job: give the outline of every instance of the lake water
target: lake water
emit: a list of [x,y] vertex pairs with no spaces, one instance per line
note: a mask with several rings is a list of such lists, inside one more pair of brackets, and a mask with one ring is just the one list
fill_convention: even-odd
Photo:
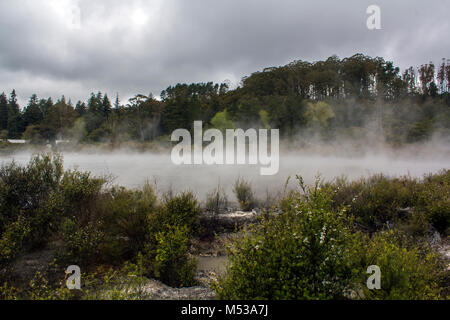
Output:
[[[285,153],[280,156],[280,169],[277,175],[271,176],[260,176],[260,165],[235,165],[211,166],[203,165],[199,166],[189,165],[177,166],[171,163],[170,154],[139,153],[134,152],[83,153],[63,152],[65,169],[71,169],[76,168],[89,171],[96,175],[111,175],[115,177],[113,183],[132,188],[139,187],[148,180],[156,185],[161,193],[171,188],[175,191],[190,190],[196,193],[200,198],[220,184],[230,196],[234,181],[239,177],[245,178],[251,182],[255,191],[260,195],[266,195],[283,189],[286,180],[289,176],[302,175],[307,183],[312,183],[316,174],[320,173],[324,179],[332,179],[338,176],[345,175],[350,179],[356,179],[360,177],[380,173],[392,176],[409,175],[415,177],[420,177],[428,173],[435,173],[442,169],[450,169],[450,159],[448,150],[412,152],[401,154],[381,152],[355,156],[346,155],[332,156],[307,152]],[[14,160],[20,164],[24,164],[30,160],[31,152],[22,152],[12,155],[0,155],[0,163],[6,163]],[[291,179],[290,186],[294,186],[294,179]]]

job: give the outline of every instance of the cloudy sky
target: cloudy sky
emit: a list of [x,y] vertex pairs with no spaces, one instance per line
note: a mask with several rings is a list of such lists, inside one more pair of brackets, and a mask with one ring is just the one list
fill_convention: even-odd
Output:
[[[359,52],[373,56],[382,56],[403,68],[432,61],[439,63],[443,57],[450,58],[450,0],[341,0],[316,0],[312,1],[294,0],[153,0],[149,1],[131,0],[0,0],[0,91],[10,92],[15,87],[23,105],[32,93],[56,99],[64,94],[73,101],[85,100],[91,92],[100,90],[114,96],[117,91],[124,100],[137,93],[158,95],[162,89],[178,82],[229,81],[236,86],[242,77],[267,66],[280,66],[297,59],[312,61],[323,59],[334,54],[342,58]],[[381,30],[368,30],[366,8],[374,3],[381,8]]]

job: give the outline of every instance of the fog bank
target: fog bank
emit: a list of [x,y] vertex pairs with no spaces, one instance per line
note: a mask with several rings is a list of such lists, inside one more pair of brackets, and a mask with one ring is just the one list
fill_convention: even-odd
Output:
[[[232,193],[232,187],[235,180],[239,177],[245,178],[251,182],[258,196],[265,197],[267,193],[273,194],[283,189],[286,180],[289,176],[302,175],[307,183],[312,183],[319,172],[325,180],[330,180],[343,175],[347,176],[350,180],[375,174],[382,173],[391,176],[409,175],[413,177],[421,177],[425,174],[438,172],[443,169],[449,169],[450,149],[441,147],[440,149],[423,147],[414,149],[399,151],[392,150],[375,151],[355,156],[350,153],[342,152],[338,156],[325,152],[320,152],[308,150],[292,152],[285,151],[280,154],[280,169],[277,175],[271,176],[260,176],[260,165],[185,165],[177,166],[171,163],[170,152],[159,153],[124,151],[117,151],[97,153],[93,152],[87,153],[63,152],[65,170],[77,168],[83,171],[89,171],[96,175],[110,175],[114,177],[113,183],[131,188],[141,187],[147,180],[155,184],[159,192],[164,192],[170,189],[174,191],[192,190],[201,200],[219,184],[223,187],[229,196],[229,200],[234,200]],[[26,164],[32,156],[32,152],[21,152],[10,155],[0,155],[0,163],[7,163],[13,160],[20,164]],[[288,186],[294,187],[294,178]]]

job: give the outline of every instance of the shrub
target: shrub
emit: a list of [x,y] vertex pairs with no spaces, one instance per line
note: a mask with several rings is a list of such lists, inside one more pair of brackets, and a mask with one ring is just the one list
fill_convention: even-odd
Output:
[[247,211],[249,211],[256,207],[256,200],[252,190],[251,184],[243,179],[239,178],[235,182],[233,190],[242,210]]
[[161,206],[148,216],[148,225],[149,227],[148,240],[145,247],[143,259],[147,274],[154,276],[166,283],[170,285],[183,286],[189,285],[193,283],[193,278],[196,262],[188,258],[188,250],[191,238],[198,228],[197,218],[200,210],[195,196],[190,192],[185,192],[178,195],[172,196],[166,196]]
[[180,287],[187,286],[192,286],[195,282],[194,278],[196,267],[196,262],[188,256],[188,246],[189,240],[188,231],[185,226],[181,227],[175,226],[174,227],[170,227],[165,231],[161,232],[156,235],[157,245],[155,261],[155,273],[156,277],[168,285]]
[[70,170],[64,173],[61,183],[61,193],[63,197],[64,211],[66,216],[71,216],[76,215],[80,221],[88,222],[92,217],[96,208],[95,206],[99,198],[102,188],[106,181],[104,178],[100,178],[92,177],[89,172],[72,171]]
[[0,205],[0,233],[2,233],[7,229],[9,225],[14,224],[19,218],[24,220],[29,229],[25,236],[21,239],[20,243],[25,246],[38,247],[45,243],[56,229],[60,218],[63,212],[62,207],[62,199],[59,192],[59,185],[63,173],[62,160],[58,154],[35,155],[26,166],[21,167],[13,163],[7,165],[3,165],[0,170],[0,192],[1,196]]
[[147,300],[151,299],[151,295],[145,290],[145,286],[148,280],[142,276],[139,264],[126,263],[124,267],[116,270],[109,268],[99,267],[92,272],[82,274],[81,290],[69,290],[66,286],[66,280],[62,274],[57,276],[53,281],[49,279],[48,274],[44,274],[38,271],[26,286],[19,288],[15,287],[6,282],[0,286],[0,300],[104,300]]
[[[61,261],[86,267],[91,267],[99,263],[119,264],[126,260],[136,261],[142,254],[142,266],[148,275],[156,276],[174,285],[181,286],[193,283],[195,262],[187,256],[191,238],[197,230],[197,218],[200,211],[197,199],[190,191],[172,196],[166,196],[162,204],[158,204],[157,197],[151,185],[147,183],[142,189],[133,190],[117,187],[103,189],[106,179],[93,177],[88,172],[70,171],[64,172],[61,157],[57,155],[37,155],[23,168],[14,163],[2,166],[0,170],[0,264],[3,274],[7,272],[5,268],[23,251],[44,244],[50,239],[62,240],[63,246],[57,258]],[[39,292],[33,289],[36,294],[33,298],[45,296],[47,292]],[[38,281],[45,278],[39,277]]]
[[[2,234],[3,244],[0,255],[7,256],[11,259],[24,247],[28,248],[37,248],[42,246],[57,233],[63,217],[76,216],[77,225],[84,226],[92,221],[92,203],[96,201],[104,181],[103,179],[91,178],[89,173],[84,173],[76,171],[63,171],[62,157],[58,154],[34,155],[26,166],[19,166],[14,163],[2,166],[0,170],[0,233]],[[26,232],[18,231],[19,226],[26,226]],[[23,232],[18,237],[18,232]]]
[[2,226],[0,226],[0,231],[9,223],[15,221],[21,213],[25,218],[35,215],[35,210],[40,207],[42,203],[57,192],[59,184],[63,171],[61,158],[58,154],[35,155],[25,167],[21,167],[14,163],[2,166],[0,170],[0,187],[2,198],[0,202],[0,211],[2,218]]
[[[445,266],[438,255],[428,248],[412,247],[403,245],[396,237],[396,232],[392,231],[382,232],[375,235],[368,243],[365,247],[363,258],[360,262],[361,266],[377,265],[380,269],[381,273],[381,289],[377,290],[369,290],[365,285],[361,286],[363,295],[361,296],[366,299],[404,299],[408,300],[421,299],[438,299],[442,298],[441,294],[440,281],[444,278]],[[367,274],[361,274],[361,280],[362,284],[367,278]]]
[[124,188],[113,188],[106,194],[102,200],[101,216],[100,219],[103,223],[107,239],[105,243],[105,253],[109,261],[119,262],[124,258],[133,259],[138,253],[144,249],[146,243],[149,239],[149,216],[155,212],[157,207],[157,199],[154,190],[150,184],[146,184],[141,190],[127,190]]
[[227,196],[223,189],[219,186],[217,188],[212,191],[212,192],[207,194],[206,199],[205,209],[209,212],[219,214],[222,212],[226,211],[228,206],[228,201]]
[[[450,225],[450,176],[450,170],[446,170],[441,173],[427,176],[421,181],[408,177],[390,179],[382,175],[377,175],[348,183],[344,178],[337,179],[335,183],[329,183],[325,186],[334,192],[333,199],[336,207],[343,205],[349,205],[349,214],[354,215],[359,223],[372,232],[382,230],[386,223],[410,225],[416,231],[421,228],[425,232],[430,224],[441,233],[445,233]],[[424,223],[424,225],[414,225],[418,223]]]
[[2,234],[0,240],[0,266],[4,266],[8,264],[13,261],[22,249],[23,243],[28,236],[31,231],[30,227],[28,223],[23,217],[19,217],[16,221],[8,225],[5,230]]
[[429,221],[435,229],[442,233],[448,233],[450,229],[450,170],[445,170],[438,174],[430,175],[426,176],[418,194],[416,206],[417,211],[425,213]]
[[[285,197],[280,205],[284,212],[278,215],[269,214],[258,224],[252,226],[228,244],[228,255],[230,263],[224,276],[220,277],[214,287],[220,299],[344,299],[353,298],[376,299],[433,299],[442,297],[442,280],[448,279],[448,272],[441,260],[431,249],[406,240],[392,231],[375,234],[372,238],[354,230],[353,220],[349,217],[345,206],[338,209],[332,199],[336,196],[331,189],[317,181],[314,187],[305,186],[299,177],[302,192],[296,191],[291,192]],[[366,287],[367,276],[366,271],[369,265],[378,265],[381,269],[381,290],[369,290]]]
[[82,266],[90,265],[99,260],[100,260],[100,247],[103,242],[104,234],[100,225],[92,222],[84,226],[76,224],[73,220],[66,218],[61,227],[62,238],[64,242],[64,250],[62,259],[72,264],[76,264]]
[[17,300],[19,299],[21,290],[10,285],[6,282],[5,282],[1,285],[0,286],[0,300]]
[[226,299],[314,299],[343,298],[345,289],[349,287],[352,281],[351,255],[354,249],[352,245],[355,240],[346,221],[345,209],[335,212],[331,210],[331,196],[320,188],[319,182],[312,188],[305,187],[300,178],[300,184],[307,192],[305,198],[298,192],[286,199],[284,203],[286,211],[278,216],[270,216],[244,232],[228,245],[228,255],[230,262],[226,275],[220,278],[215,288],[219,298]]
[[173,226],[186,227],[189,233],[191,234],[195,231],[198,215],[200,212],[199,204],[196,198],[192,192],[183,192],[177,195],[166,195],[161,206],[158,211],[157,211],[149,217],[150,221],[150,232],[155,234],[163,230],[168,226]]
[[401,179],[390,179],[382,175],[375,175],[368,178],[348,183],[342,179],[338,180],[334,187],[335,191],[334,202],[338,205],[350,205],[349,213],[355,216],[358,222],[373,231],[379,230],[387,221],[396,222],[400,219],[399,209],[408,207],[413,202],[413,198],[415,194],[415,180]]

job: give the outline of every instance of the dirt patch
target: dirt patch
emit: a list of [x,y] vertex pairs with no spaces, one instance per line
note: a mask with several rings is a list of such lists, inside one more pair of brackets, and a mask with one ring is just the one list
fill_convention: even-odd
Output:
[[35,276],[36,272],[45,273],[49,270],[50,265],[53,261],[57,252],[58,248],[62,245],[60,242],[53,242],[48,244],[45,248],[24,254],[19,257],[15,263],[12,269],[13,270],[11,276],[16,280],[20,282],[28,283]]

